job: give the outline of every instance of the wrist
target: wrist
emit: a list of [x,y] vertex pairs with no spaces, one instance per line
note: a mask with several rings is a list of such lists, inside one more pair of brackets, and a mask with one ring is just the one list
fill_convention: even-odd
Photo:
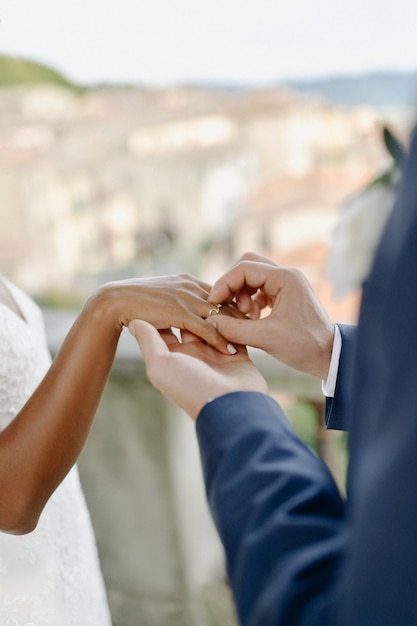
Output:
[[[320,337],[320,340],[316,341],[316,348],[312,357],[311,365],[308,372],[321,380],[327,380],[331,362],[334,341],[335,333],[335,326],[328,330],[327,334]],[[308,371],[306,367],[305,371]]]
[[222,388],[218,388],[212,395],[205,395],[203,400],[202,396],[197,403],[196,401],[189,414],[196,422],[201,413],[206,406],[222,397],[234,394],[243,393],[258,393],[268,395],[268,386],[264,378],[260,374],[256,381],[246,381],[245,384],[236,384],[226,385]]
[[323,349],[322,357],[321,362],[321,368],[319,372],[318,376],[321,380],[325,380],[328,376],[329,371],[331,362],[332,354],[334,339],[334,330],[330,336],[329,334],[329,339],[326,343]]
[[123,328],[123,324],[120,317],[120,303],[115,290],[109,283],[96,289],[89,297],[84,305],[82,315],[88,316],[91,328],[99,328],[109,336],[119,337]]

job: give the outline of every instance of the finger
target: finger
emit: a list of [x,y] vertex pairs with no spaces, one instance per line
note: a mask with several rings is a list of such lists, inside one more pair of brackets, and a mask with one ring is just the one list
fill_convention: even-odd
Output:
[[210,284],[191,274],[186,273],[180,275],[180,279],[181,277],[186,283],[190,283],[198,287],[204,292],[208,294],[211,288],[211,284]]
[[269,306],[268,298],[267,298],[263,292],[259,291],[252,297],[252,300],[256,303],[260,310],[264,309]]
[[236,265],[240,262],[245,261],[249,261],[267,264],[277,267],[280,267],[280,265],[270,258],[255,252],[249,251],[241,256],[238,261],[235,265]]
[[250,293],[245,289],[238,291],[236,298],[236,302],[239,310],[247,315],[252,319],[257,319],[260,315],[260,310],[259,306],[255,297],[257,295],[251,296]]
[[246,315],[238,309],[236,303],[232,302],[233,303],[223,304],[221,307],[219,314],[224,315],[230,315],[228,316],[244,319],[246,318]]
[[250,289],[254,290],[261,289],[266,285],[267,281],[279,268],[270,264],[250,261],[243,261],[237,265],[226,273],[216,281],[209,295],[210,302],[227,302],[243,289]]
[[182,330],[181,333],[181,337],[182,343],[202,342],[202,341],[201,337],[200,337],[195,334],[191,332],[186,330]]
[[240,319],[219,315],[210,323],[215,323],[220,333],[230,342],[235,346],[242,345],[247,345],[264,349],[268,344],[268,329],[263,320]]
[[172,325],[176,326],[181,319],[188,320],[186,319],[192,316],[196,316],[204,319],[208,317],[213,306],[213,304],[207,301],[208,293],[203,297],[200,295],[191,297],[188,293],[187,298],[183,298],[178,304],[175,317],[172,321]]
[[237,292],[235,299],[238,308],[242,313],[246,314],[250,312],[252,307],[252,303],[251,294],[246,289],[242,289]]
[[164,330],[159,330],[159,334],[163,339],[168,347],[171,346],[179,344],[179,340],[178,338],[171,329],[162,329]]
[[210,319],[219,317],[219,314],[210,316],[206,319],[202,319],[197,316],[192,316],[188,318],[186,324],[180,329],[188,331],[204,340],[204,341],[224,354],[236,354],[236,348],[230,344],[216,328],[215,323],[208,323]]
[[151,361],[151,359],[157,355],[161,355],[169,353],[169,349],[167,345],[157,329],[156,329],[149,323],[142,320],[132,320],[128,327],[129,332],[134,336],[138,344],[146,364]]
[[247,317],[248,317],[253,320],[256,320],[260,318],[261,314],[261,310],[257,301],[257,300],[253,299],[252,302],[251,309],[248,313]]

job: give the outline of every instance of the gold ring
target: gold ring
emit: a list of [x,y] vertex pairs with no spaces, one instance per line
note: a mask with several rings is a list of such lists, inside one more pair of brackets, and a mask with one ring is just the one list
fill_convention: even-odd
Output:
[[210,316],[214,314],[218,314],[222,305],[220,304],[216,304],[215,307],[211,308],[208,314],[208,316]]

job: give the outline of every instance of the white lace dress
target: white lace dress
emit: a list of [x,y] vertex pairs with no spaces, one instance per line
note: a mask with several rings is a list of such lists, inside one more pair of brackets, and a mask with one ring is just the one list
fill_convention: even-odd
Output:
[[[91,523],[80,485],[77,468],[75,466],[49,500],[41,516],[36,531],[19,537],[0,532],[0,626],[109,626],[111,622]],[[25,320],[0,303],[0,428],[4,428],[13,418],[39,383],[49,366],[50,358],[46,344],[41,312],[32,300],[0,275],[0,279],[12,295]]]

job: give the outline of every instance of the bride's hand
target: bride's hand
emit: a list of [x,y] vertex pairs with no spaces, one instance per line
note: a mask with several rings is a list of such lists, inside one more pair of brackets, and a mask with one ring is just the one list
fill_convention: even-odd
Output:
[[208,401],[225,394],[237,391],[255,391],[267,393],[267,383],[249,358],[246,348],[238,345],[237,352],[232,356],[226,356],[200,340],[191,333],[186,332],[182,333],[182,343],[169,331],[158,331],[145,321],[135,320],[129,324],[129,330],[136,338],[146,365],[146,369],[149,380],[169,399],[187,412],[193,419],[197,419],[202,408]]
[[[128,327],[130,322],[134,319],[141,319],[147,321],[159,330],[168,329],[172,327],[192,332],[217,349],[226,354],[230,354],[230,345],[217,330],[214,326],[206,321],[215,306],[207,301],[212,286],[188,274],[183,275],[132,279],[108,283],[99,288],[88,300],[86,307],[98,311],[99,323],[109,322],[118,334],[124,326]],[[242,317],[233,304],[227,305],[221,309],[222,314],[236,315]]]

